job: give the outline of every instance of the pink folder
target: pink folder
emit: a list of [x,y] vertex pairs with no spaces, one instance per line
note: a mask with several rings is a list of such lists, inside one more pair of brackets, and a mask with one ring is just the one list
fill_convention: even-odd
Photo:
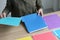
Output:
[[45,32],[47,33],[38,34],[33,36],[33,40],[57,40],[55,36],[50,32]]

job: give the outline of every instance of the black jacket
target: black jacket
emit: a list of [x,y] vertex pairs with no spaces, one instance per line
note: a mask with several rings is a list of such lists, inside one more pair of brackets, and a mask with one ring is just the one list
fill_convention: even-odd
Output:
[[6,6],[4,10],[2,11],[5,12],[8,14],[10,12],[11,12],[11,16],[14,17],[18,17],[26,15],[32,13],[37,12],[35,11],[41,8],[41,0],[7,0]]

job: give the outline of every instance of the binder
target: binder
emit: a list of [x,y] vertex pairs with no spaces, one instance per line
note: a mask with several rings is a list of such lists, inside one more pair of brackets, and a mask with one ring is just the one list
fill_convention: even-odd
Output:
[[47,32],[45,33],[33,35],[33,40],[57,40],[57,39],[53,34],[52,32]]
[[23,17],[22,18],[22,22],[24,22],[26,28],[29,33],[35,32],[36,31],[41,30],[47,27],[47,26],[43,18],[42,17],[37,15],[37,13],[32,13],[34,14],[27,15]]
[[60,29],[55,29],[57,30],[53,30],[53,32],[60,40]]
[[32,37],[30,36],[26,36],[26,37],[15,39],[18,40],[32,40]]
[[7,17],[5,18],[1,18],[0,20],[0,24],[12,26],[19,26],[22,18],[12,17]]
[[57,14],[53,14],[53,15],[44,16],[44,19],[47,25],[48,25],[48,29],[52,30],[53,29],[60,28],[60,18]]

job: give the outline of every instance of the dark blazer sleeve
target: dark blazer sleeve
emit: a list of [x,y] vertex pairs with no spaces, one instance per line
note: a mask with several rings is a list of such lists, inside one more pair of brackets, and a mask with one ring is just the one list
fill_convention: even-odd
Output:
[[38,11],[42,6],[41,0],[36,0],[36,7]]
[[2,10],[2,14],[4,12],[8,14],[11,10],[11,1],[9,0],[7,0],[6,5],[3,11]]

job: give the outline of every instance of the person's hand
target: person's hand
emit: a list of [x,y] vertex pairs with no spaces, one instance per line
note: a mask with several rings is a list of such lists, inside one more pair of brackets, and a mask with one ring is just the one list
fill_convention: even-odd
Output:
[[2,18],[6,17],[6,13],[2,13],[1,15],[0,13],[0,18]]
[[43,9],[42,8],[37,11],[38,15],[44,16],[43,15]]

